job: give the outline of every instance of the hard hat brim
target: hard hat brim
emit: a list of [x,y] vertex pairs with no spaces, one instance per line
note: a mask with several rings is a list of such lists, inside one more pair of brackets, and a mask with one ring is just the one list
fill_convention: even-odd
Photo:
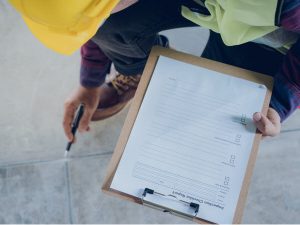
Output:
[[72,54],[91,38],[94,36],[98,29],[99,25],[102,21],[95,21],[90,25],[88,29],[75,34],[73,33],[55,31],[45,26],[35,22],[23,16],[23,18],[28,27],[36,38],[41,42],[47,47],[53,50],[58,53],[66,55],[70,55]]
[[[91,38],[95,35],[100,25],[110,14],[114,8],[118,4],[119,0],[90,0],[88,4],[85,2],[81,5],[79,0],[74,6],[76,11],[66,11],[70,13],[62,13],[63,10],[59,10],[60,1],[54,2],[54,9],[52,6],[52,11],[46,11],[48,10],[47,6],[39,4],[37,5],[29,5],[30,1],[22,0],[9,0],[12,5],[19,11],[27,25],[36,38],[40,41],[47,47],[61,54],[70,55],[78,49]],[[70,4],[70,1],[61,1],[63,6]],[[56,17],[56,12],[54,11],[58,9],[60,17]],[[42,19],[46,14],[49,18],[46,20]],[[41,14],[41,9],[43,10],[44,14]],[[49,17],[54,20],[50,22]],[[64,21],[64,16],[66,17],[66,21]],[[50,5],[52,1],[48,1]]]

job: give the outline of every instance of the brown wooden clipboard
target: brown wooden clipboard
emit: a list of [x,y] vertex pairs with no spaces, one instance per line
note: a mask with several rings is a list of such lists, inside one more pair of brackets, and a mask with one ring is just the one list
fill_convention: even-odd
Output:
[[[107,172],[102,189],[106,193],[116,196],[123,199],[142,204],[141,199],[112,189],[110,187],[114,176],[126,145],[140,108],[149,83],[157,63],[159,56],[163,56],[208,69],[222,73],[258,83],[263,84],[267,87],[267,92],[262,111],[265,115],[267,112],[272,92],[273,82],[272,77],[262,74],[243,69],[203,58],[190,55],[173,50],[155,46],[152,50],[145,68],[136,93],[129,111],[119,138],[107,170]],[[245,204],[248,190],[257,154],[261,135],[257,132],[253,144],[241,190],[234,217],[233,224],[241,223],[243,211]],[[194,218],[193,222],[202,223],[211,223],[211,222],[196,218]]]

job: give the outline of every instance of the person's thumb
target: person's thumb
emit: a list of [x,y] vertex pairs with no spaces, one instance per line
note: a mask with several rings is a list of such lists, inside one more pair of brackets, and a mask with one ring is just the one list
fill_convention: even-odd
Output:
[[257,128],[263,135],[264,136],[274,136],[278,134],[278,130],[275,123],[270,122],[272,121],[272,115],[268,115],[269,117],[269,118],[261,113],[259,112],[257,112],[253,114],[253,120]]
[[79,124],[78,131],[81,132],[88,131],[90,130],[89,125],[89,124],[91,120],[92,115],[92,111],[91,110],[86,108]]

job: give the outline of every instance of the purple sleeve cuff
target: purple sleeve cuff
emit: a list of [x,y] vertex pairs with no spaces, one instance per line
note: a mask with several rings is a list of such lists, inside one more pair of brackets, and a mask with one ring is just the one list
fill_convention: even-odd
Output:
[[282,122],[286,119],[297,109],[300,104],[300,91],[298,88],[297,92],[290,89],[289,85],[285,84],[284,86],[283,83],[286,83],[286,80],[276,79],[274,84],[273,93],[271,100],[270,106],[276,110],[280,116]]
[[106,66],[106,68],[103,68],[100,70],[96,68],[87,67],[82,65],[81,64],[80,73],[80,84],[85,87],[90,88],[98,87],[102,85],[104,83],[106,75],[109,71],[110,67],[110,65]]
[[97,45],[91,40],[88,41],[88,42],[81,47],[81,59],[80,78],[80,82],[82,86],[87,87],[98,87],[102,84],[104,83],[105,79],[107,73],[109,73],[111,62]]

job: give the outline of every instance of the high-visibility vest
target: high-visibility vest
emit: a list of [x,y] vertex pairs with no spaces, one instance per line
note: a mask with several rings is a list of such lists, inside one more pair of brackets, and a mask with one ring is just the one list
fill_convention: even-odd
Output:
[[184,6],[182,6],[182,15],[186,18],[199,25],[210,29],[215,32],[220,33],[221,36],[224,43],[229,46],[238,45],[251,41],[268,45],[283,52],[296,42],[299,37],[299,34],[287,31],[279,27],[280,19],[280,14],[282,7],[283,0],[204,0],[193,0],[204,7],[208,10],[210,15],[206,15],[195,12]]

